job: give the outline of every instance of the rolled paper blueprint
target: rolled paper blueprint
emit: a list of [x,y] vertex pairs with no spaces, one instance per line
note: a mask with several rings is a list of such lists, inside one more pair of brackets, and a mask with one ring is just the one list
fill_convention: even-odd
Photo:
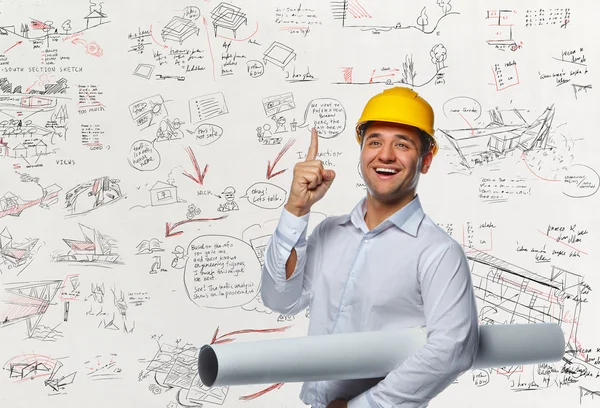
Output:
[[[396,330],[374,331],[299,337],[258,341],[210,345],[204,345],[199,352],[198,367],[201,382],[207,386],[217,386],[355,379],[384,377],[427,343],[426,328],[409,328]],[[565,344],[564,335],[560,327],[554,323],[483,325],[479,327],[479,349],[472,368],[490,368],[508,365],[546,363],[560,360],[564,354]]]

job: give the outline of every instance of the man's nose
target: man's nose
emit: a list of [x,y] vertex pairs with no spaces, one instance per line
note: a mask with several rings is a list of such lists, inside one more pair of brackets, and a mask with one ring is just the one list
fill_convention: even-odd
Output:
[[393,161],[395,161],[395,156],[393,146],[393,144],[389,143],[385,144],[383,144],[383,145],[379,152],[378,158],[382,161],[388,162]]

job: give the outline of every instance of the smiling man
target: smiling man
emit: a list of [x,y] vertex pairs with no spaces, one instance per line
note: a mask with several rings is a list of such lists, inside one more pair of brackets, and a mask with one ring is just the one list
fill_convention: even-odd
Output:
[[478,347],[479,332],[476,305],[468,263],[462,247],[425,214],[416,191],[420,175],[428,172],[438,148],[434,135],[434,116],[431,105],[409,88],[397,87],[385,90],[368,101],[356,126],[356,138],[361,148],[360,169],[367,188],[366,195],[349,214],[329,217],[319,223],[307,239],[307,226],[311,208],[328,190],[337,175],[317,160],[318,136],[314,129],[306,160],[296,164],[290,192],[277,227],[267,246],[262,274],[261,293],[264,304],[277,312],[294,315],[309,306],[310,312],[308,335],[328,334],[380,330],[385,337],[385,330],[423,326],[428,334],[426,344],[383,378],[309,382],[303,383],[300,399],[313,408],[350,408],[427,407],[430,401],[472,366]]

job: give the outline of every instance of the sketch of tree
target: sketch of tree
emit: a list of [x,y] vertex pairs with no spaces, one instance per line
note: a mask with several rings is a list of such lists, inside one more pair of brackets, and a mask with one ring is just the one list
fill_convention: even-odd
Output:
[[451,3],[450,5],[451,0],[437,0],[437,5],[442,8],[444,15],[451,11],[452,7]]
[[412,84],[410,85],[414,86],[414,78],[415,78],[417,74],[415,70],[414,69],[414,63],[412,59],[412,55],[407,54],[405,58],[405,62],[403,62],[403,72],[402,76],[403,78],[402,82]]
[[43,24],[43,28],[42,30],[46,33],[47,45],[49,48],[49,34],[52,29],[53,29],[53,24],[55,24],[51,21],[45,21]]
[[29,28],[27,23],[22,23],[21,28],[21,32],[23,36],[23,37],[28,38],[28,36]]
[[444,61],[446,60],[447,56],[447,50],[443,44],[437,44],[431,49],[430,54],[432,63],[434,63],[436,67],[436,71],[439,71],[440,69],[445,67]]
[[63,22],[62,27],[62,28],[67,35],[69,31],[72,30],[71,24],[71,20],[70,19]]
[[426,7],[422,7],[424,8],[421,10],[420,16],[417,19],[417,25],[421,26],[422,31],[424,31],[424,27],[429,24],[428,19],[428,17],[426,13]]

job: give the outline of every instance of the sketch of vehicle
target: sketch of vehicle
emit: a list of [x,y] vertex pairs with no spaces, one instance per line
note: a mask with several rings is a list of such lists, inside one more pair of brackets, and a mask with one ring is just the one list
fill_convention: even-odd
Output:
[[61,262],[102,262],[115,263],[119,260],[120,255],[112,252],[113,247],[111,238],[98,232],[96,229],[90,228],[82,224],[79,224],[81,231],[85,238],[84,240],[62,239],[70,248],[69,253],[57,256],[56,261]]

